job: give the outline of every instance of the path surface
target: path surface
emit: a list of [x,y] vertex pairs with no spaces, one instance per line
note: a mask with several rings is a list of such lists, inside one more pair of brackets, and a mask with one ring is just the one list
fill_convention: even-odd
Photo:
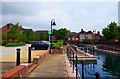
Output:
[[9,54],[11,54],[17,51],[15,50],[18,48],[20,48],[22,50],[28,50],[28,47],[32,46],[29,44],[27,44],[23,46],[10,47],[8,47],[0,46],[0,56],[5,56]]
[[56,78],[61,77],[64,79],[66,76],[67,78],[67,71],[65,65],[65,54],[51,54],[53,55],[49,54],[47,58],[32,72],[29,77],[43,77],[41,78],[50,77],[52,78],[53,77],[58,77]]

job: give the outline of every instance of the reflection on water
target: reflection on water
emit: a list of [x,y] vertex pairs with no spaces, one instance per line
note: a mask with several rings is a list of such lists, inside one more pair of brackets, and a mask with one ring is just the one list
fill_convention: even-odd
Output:
[[[85,74],[84,73],[85,77],[94,77],[93,79],[95,79],[95,73],[95,72],[99,72],[100,73],[100,77],[106,79],[113,79],[117,78],[120,79],[120,56],[116,56],[102,53],[103,52],[96,52],[93,54],[97,56],[97,64],[85,64],[85,68],[84,66],[85,70],[84,72]],[[80,75],[82,71],[81,72],[82,68],[81,70],[81,64],[78,64],[78,68]],[[88,52],[91,53],[92,53],[92,51]]]

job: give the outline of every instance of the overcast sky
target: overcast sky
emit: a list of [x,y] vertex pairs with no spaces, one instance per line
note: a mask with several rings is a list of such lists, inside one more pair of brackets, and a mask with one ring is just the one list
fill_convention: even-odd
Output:
[[114,2],[111,0],[106,0],[106,2],[104,2],[104,0],[101,2],[100,0],[96,1],[92,0],[91,2],[86,0],[84,1],[72,0],[68,1],[70,2],[62,0],[52,1],[54,0],[50,1],[44,0],[45,1],[31,0],[26,0],[26,2],[23,0],[2,0],[2,3],[0,3],[2,11],[0,14],[1,17],[2,15],[2,26],[8,24],[6,23],[11,23],[16,24],[17,22],[21,25],[26,28],[31,28],[35,30],[46,30],[50,29],[50,21],[53,19],[55,19],[57,25],[54,27],[52,28],[57,29],[62,28],[66,28],[70,30],[75,32],[79,32],[82,28],[83,29],[86,31],[91,30],[91,31],[95,30],[100,31],[105,27],[112,21],[118,22],[118,1],[116,0]]

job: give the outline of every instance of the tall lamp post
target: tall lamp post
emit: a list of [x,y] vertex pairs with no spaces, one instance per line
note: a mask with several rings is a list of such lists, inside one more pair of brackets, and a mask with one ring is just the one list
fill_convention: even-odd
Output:
[[51,46],[50,54],[52,54],[52,41],[53,33],[52,26],[56,26],[55,19],[52,19],[51,22],[51,44],[50,48]]

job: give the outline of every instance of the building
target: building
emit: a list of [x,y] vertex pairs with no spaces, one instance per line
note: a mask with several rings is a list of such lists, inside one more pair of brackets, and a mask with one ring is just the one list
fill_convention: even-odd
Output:
[[[48,30],[36,30],[35,35],[36,33],[37,39],[38,41],[43,40],[49,40],[50,37],[48,33]],[[52,40],[56,40],[55,35],[53,34],[52,39]],[[54,32],[55,29],[53,29],[53,32]],[[41,35],[42,36],[40,36],[40,35]],[[41,37],[41,40],[40,38]]]
[[[10,23],[7,24],[1,28],[0,29],[1,33],[4,34],[2,33],[7,33],[8,31],[14,24]],[[22,27],[23,26],[20,26],[20,31],[22,32],[26,29],[22,28]]]
[[100,32],[98,30],[98,33],[94,33],[91,31],[85,32],[82,28],[81,31],[79,33],[73,32],[66,33],[68,34],[65,36],[66,41],[68,41],[70,43],[74,43],[85,42],[87,40],[85,39],[90,39],[91,43],[93,41],[98,41],[100,38]]
[[[3,33],[1,34],[8,33],[9,29],[15,25],[11,23],[9,23],[0,28],[0,32]],[[19,27],[19,28],[20,33],[21,32],[25,32],[27,30],[31,30],[29,29],[22,28],[22,26]],[[2,38],[2,41],[6,42],[10,41],[14,41],[13,40],[8,38],[6,39]],[[16,39],[15,38],[14,42],[18,42],[20,40]]]

